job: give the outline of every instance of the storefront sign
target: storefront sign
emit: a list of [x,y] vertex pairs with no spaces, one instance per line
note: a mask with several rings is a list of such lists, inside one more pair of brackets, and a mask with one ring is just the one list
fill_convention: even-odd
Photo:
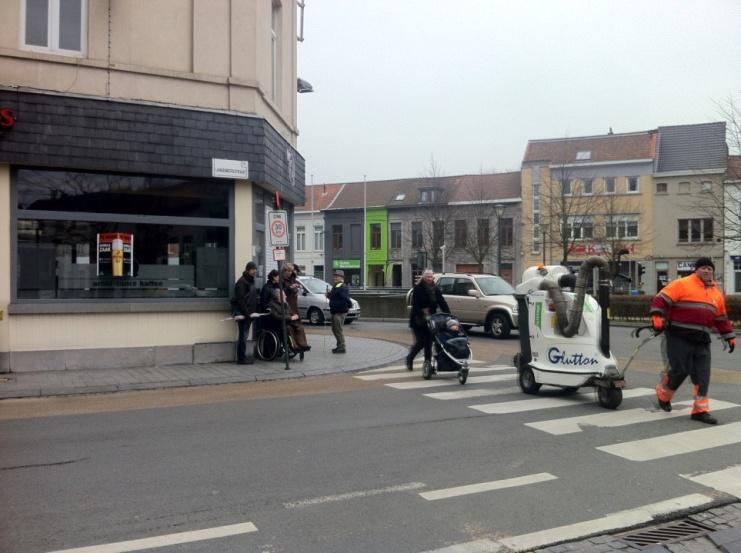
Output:
[[133,243],[134,239],[133,234],[127,233],[99,233],[97,236],[97,246],[98,256],[97,267],[97,276],[104,276],[123,277],[124,275],[133,276]]
[[360,260],[333,260],[333,269],[360,269]]
[[212,176],[217,178],[238,179],[247,179],[249,171],[248,161],[244,160],[229,160],[212,158]]
[[14,127],[16,120],[16,116],[15,112],[11,109],[2,107],[0,110],[0,131],[8,130]]
[[[569,251],[570,254],[581,255],[597,255],[608,254],[613,249],[608,246],[609,245],[589,243],[578,243],[570,246]],[[627,252],[630,256],[635,253],[635,244],[622,244],[614,248],[615,255],[619,251]]]
[[678,261],[677,264],[677,270],[680,271],[685,271],[694,272],[694,261]]

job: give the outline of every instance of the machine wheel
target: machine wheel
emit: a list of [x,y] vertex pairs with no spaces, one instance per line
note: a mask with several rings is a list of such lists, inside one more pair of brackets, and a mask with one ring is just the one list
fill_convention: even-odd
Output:
[[505,314],[497,313],[492,313],[487,319],[485,326],[485,331],[491,334],[494,338],[501,339],[507,338],[510,334],[511,330],[511,326]]
[[469,371],[469,369],[460,369],[458,373],[458,380],[461,385],[463,385],[466,383]]
[[322,311],[315,307],[311,307],[308,313],[308,319],[311,325],[320,325],[324,323],[324,316]]
[[518,352],[518,353],[515,354],[513,358],[513,362],[514,366],[518,371],[519,372],[521,364],[522,354]]
[[597,394],[600,405],[608,409],[616,409],[621,404],[623,396],[621,388],[609,387],[597,387]]
[[535,381],[534,374],[530,366],[527,365],[520,368],[518,374],[518,380],[520,387],[525,394],[536,394],[542,385]]
[[422,369],[422,375],[425,380],[429,380],[431,377],[433,373],[432,364],[429,362],[425,361],[423,364]]

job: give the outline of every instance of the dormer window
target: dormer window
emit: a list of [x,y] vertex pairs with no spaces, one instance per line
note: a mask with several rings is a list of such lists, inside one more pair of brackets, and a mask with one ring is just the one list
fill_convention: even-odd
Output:
[[420,203],[431,203],[439,200],[440,196],[440,189],[429,188],[427,189],[420,189]]
[[406,194],[404,193],[400,193],[396,195],[395,200],[397,201],[401,201],[405,199]]
[[590,160],[591,158],[591,151],[585,150],[581,151],[577,151],[576,155],[576,159],[577,161],[586,160]]

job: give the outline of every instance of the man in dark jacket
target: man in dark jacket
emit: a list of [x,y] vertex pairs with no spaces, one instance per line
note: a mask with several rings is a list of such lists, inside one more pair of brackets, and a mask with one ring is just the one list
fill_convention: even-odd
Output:
[[327,293],[332,321],[332,331],[337,342],[337,347],[332,350],[332,353],[344,353],[346,352],[343,328],[345,318],[352,304],[350,299],[348,286],[344,283],[344,271],[340,270],[335,270],[334,275],[334,285]]
[[409,326],[414,334],[415,342],[412,346],[406,359],[407,370],[413,370],[413,359],[423,349],[426,364],[431,362],[432,354],[432,335],[426,320],[440,308],[442,312],[451,313],[439,287],[435,284],[432,269],[426,269],[419,281],[414,287],[412,294],[412,306],[410,315]]
[[257,271],[257,266],[255,262],[251,261],[246,264],[245,270],[242,275],[235,284],[234,291],[234,295],[231,301],[234,321],[237,321],[239,332],[237,347],[237,364],[249,364],[254,362],[252,354],[247,352],[247,342],[252,320],[251,315],[257,311],[258,301],[258,290],[255,283],[255,278]]

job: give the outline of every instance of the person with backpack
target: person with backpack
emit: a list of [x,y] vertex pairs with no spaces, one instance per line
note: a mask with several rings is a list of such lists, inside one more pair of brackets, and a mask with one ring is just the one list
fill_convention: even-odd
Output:
[[344,271],[338,269],[334,271],[334,285],[327,293],[332,321],[332,331],[337,343],[336,348],[332,349],[332,353],[340,354],[346,352],[344,333],[343,327],[346,316],[352,305],[347,285],[344,282]]

